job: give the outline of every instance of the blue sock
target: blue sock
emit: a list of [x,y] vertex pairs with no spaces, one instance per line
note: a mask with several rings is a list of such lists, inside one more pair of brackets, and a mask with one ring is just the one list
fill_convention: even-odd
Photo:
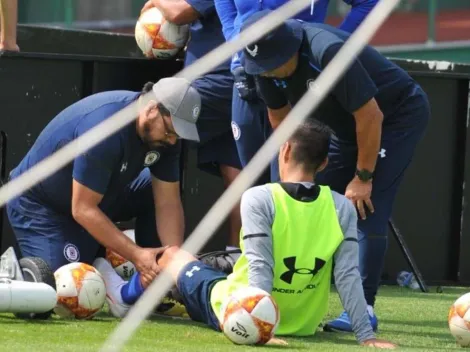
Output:
[[126,304],[130,305],[134,304],[143,293],[144,292],[144,288],[142,286],[140,279],[140,275],[139,273],[135,273],[131,278],[128,283],[124,285],[121,289],[121,295],[123,300]]

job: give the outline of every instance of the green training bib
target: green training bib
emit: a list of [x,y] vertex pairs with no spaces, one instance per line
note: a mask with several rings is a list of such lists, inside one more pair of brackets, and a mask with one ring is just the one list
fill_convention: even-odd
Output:
[[[273,289],[271,294],[279,306],[281,319],[276,335],[295,335],[300,336],[313,335],[327,312],[333,262],[333,255],[344,238],[339,222],[331,190],[325,186],[320,186],[320,194],[314,202],[302,202],[295,199],[285,192],[280,184],[270,184],[275,208],[274,222],[272,226],[274,267]],[[248,262],[246,257],[242,254],[234,266],[233,272],[226,280],[220,281],[214,285],[211,295],[211,305],[220,321],[220,309],[225,298],[229,296],[231,292],[248,285]],[[243,252],[243,240],[239,243]]]

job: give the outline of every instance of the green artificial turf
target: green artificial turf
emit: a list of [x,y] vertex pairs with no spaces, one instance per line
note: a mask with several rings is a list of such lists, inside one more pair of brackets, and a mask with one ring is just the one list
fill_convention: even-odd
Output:
[[[381,287],[376,308],[379,319],[379,338],[386,339],[398,343],[401,351],[454,351],[463,349],[456,345],[447,325],[447,316],[450,305],[461,295],[470,289],[445,287],[443,293],[435,293],[435,289],[431,287],[431,293],[426,294],[399,287]],[[185,352],[240,351],[251,350],[261,351],[274,350],[305,351],[309,350],[322,351],[352,351],[365,349],[356,343],[352,334],[325,333],[320,331],[312,338],[288,338],[289,345],[285,347],[274,346],[262,347],[235,346],[221,333],[217,333],[201,325],[182,320],[156,318],[144,323],[133,338],[125,347],[124,351],[180,351]],[[118,324],[117,320],[103,313],[89,321],[77,321],[54,318],[48,321],[29,322],[17,319],[8,314],[0,314],[0,351],[23,352],[35,352],[98,351],[108,335]],[[330,298],[330,317],[334,317],[342,311],[338,296],[334,291]]]

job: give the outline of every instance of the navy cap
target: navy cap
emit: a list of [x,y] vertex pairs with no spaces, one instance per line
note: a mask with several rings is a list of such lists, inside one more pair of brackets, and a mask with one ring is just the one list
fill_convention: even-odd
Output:
[[[302,24],[296,20],[288,20],[254,43],[244,48],[241,60],[247,74],[258,75],[275,69],[286,63],[300,48],[303,38]],[[241,32],[265,16],[271,13],[271,10],[264,10],[255,13],[246,19],[241,26]]]

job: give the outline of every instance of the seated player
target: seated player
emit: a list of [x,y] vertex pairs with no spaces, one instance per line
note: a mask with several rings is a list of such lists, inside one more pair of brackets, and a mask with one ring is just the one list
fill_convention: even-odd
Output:
[[[179,178],[180,147],[179,138],[198,140],[196,124],[201,104],[199,95],[186,79],[179,78],[164,78],[155,84],[148,82],[142,92],[112,91],[95,94],[78,101],[61,112],[46,126],[20,164],[11,173],[9,178],[14,179],[68,143],[137,100],[135,110],[136,120],[104,140],[49,177],[7,204],[7,214],[22,255],[43,258],[53,271],[70,262],[81,262],[92,264],[102,245],[133,263],[144,279],[152,280],[159,270],[155,257],[161,250],[160,245],[179,245],[183,242],[184,224],[183,208],[181,204]],[[126,236],[115,226],[114,222],[126,221],[136,218],[136,244]],[[174,87],[176,93],[168,95],[168,87]],[[144,99],[143,94],[153,92]]]
[[[342,195],[332,191],[326,186],[319,186],[312,183],[316,173],[327,167],[330,132],[326,127],[313,120],[303,123],[293,136],[280,148],[279,161],[281,182],[251,188],[244,193],[241,202],[242,231],[240,237],[242,253],[235,265],[232,274],[227,275],[203,263],[190,254],[176,247],[167,248],[158,260],[159,267],[169,269],[190,317],[196,321],[204,322],[215,330],[219,330],[220,310],[224,300],[235,290],[244,286],[256,287],[271,293],[279,306],[281,319],[277,335],[304,336],[313,335],[327,312],[332,273],[334,269],[335,282],[344,307],[350,315],[357,339],[363,345],[394,349],[394,344],[376,339],[369,318],[358,269],[357,216],[353,204]],[[109,294],[115,303],[111,310],[120,309],[121,316],[125,313],[128,304],[134,302],[143,292],[146,286],[137,273],[128,284],[124,284],[105,259],[98,258],[94,266],[103,274]],[[175,265],[168,266],[171,260],[175,260]]]

